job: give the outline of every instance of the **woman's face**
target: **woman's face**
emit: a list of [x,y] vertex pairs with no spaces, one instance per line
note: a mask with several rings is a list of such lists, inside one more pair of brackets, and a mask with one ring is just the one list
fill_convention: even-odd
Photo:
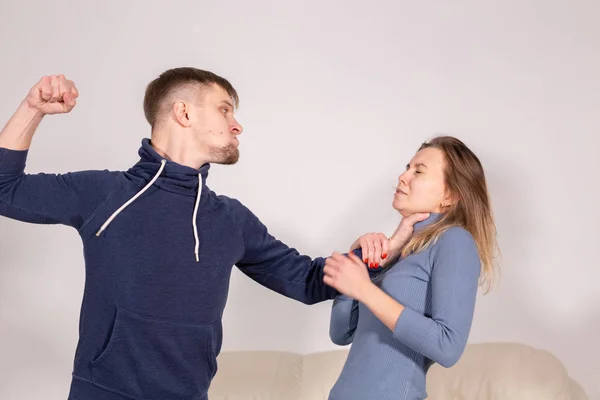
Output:
[[398,179],[399,182],[396,191],[393,202],[393,207],[397,210],[405,217],[415,213],[438,213],[443,212],[451,203],[449,193],[446,187],[444,174],[445,164],[444,156],[441,150],[434,148],[426,148],[417,152],[408,165],[406,170]]

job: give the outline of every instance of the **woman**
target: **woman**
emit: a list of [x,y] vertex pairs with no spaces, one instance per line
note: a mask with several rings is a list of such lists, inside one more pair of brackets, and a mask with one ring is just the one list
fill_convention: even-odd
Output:
[[[392,205],[404,218],[398,230],[389,241],[380,235],[365,235],[352,247],[363,247],[363,261],[351,253],[347,256],[335,253],[326,261],[324,281],[343,294],[334,300],[331,318],[330,335],[333,342],[340,345],[353,343],[340,377],[330,392],[329,400],[404,400],[423,399],[427,397],[425,375],[434,361],[447,368],[456,363],[464,351],[471,326],[478,285],[483,284],[489,289],[494,270],[493,258],[496,247],[496,234],[484,172],[478,158],[457,138],[442,136],[423,144],[400,177]],[[389,264],[371,281],[363,263],[372,267],[378,263],[380,256]]]

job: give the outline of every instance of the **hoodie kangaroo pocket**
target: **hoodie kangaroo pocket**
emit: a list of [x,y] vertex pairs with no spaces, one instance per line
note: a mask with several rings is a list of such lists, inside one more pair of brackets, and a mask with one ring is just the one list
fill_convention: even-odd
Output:
[[91,364],[93,381],[110,389],[138,398],[163,400],[173,398],[194,398],[207,392],[210,382],[216,371],[216,361],[212,343],[212,325],[197,325],[150,318],[118,308],[110,339],[104,350]]

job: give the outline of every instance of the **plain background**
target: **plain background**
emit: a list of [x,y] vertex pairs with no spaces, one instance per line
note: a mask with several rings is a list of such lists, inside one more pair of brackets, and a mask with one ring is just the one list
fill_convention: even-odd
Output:
[[[597,0],[398,1],[189,1],[65,2],[25,1],[0,4],[1,86],[0,121],[6,121],[30,88],[42,75],[62,73],[76,82],[81,94],[78,106],[70,115],[47,118],[35,138],[28,163],[28,172],[62,172],[86,169],[125,169],[135,163],[141,139],[150,134],[141,107],[145,85],[167,68],[190,65],[216,72],[231,81],[242,96],[238,117],[243,126],[240,163],[234,167],[213,166],[208,182],[213,190],[239,199],[252,209],[278,238],[310,256],[328,256],[333,250],[344,251],[357,236],[370,231],[392,232],[400,217],[391,207],[395,181],[421,142],[438,133],[457,135],[472,148],[484,164],[493,201],[503,259],[501,283],[491,294],[479,297],[470,342],[515,341],[552,351],[595,400],[600,398],[598,334],[600,330],[598,240],[600,192],[598,188],[600,108],[600,4]],[[66,399],[70,380],[84,276],[81,246],[76,231],[62,226],[35,226],[0,218],[0,398],[5,399]],[[328,339],[329,302],[307,308],[257,285],[236,270],[224,319],[224,349],[270,349],[309,352],[336,348]]]

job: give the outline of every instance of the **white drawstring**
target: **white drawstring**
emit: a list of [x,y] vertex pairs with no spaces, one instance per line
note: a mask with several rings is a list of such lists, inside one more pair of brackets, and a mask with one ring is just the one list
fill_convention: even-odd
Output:
[[167,162],[164,158],[161,162],[161,166],[156,174],[152,180],[141,190],[127,202],[124,204],[110,216],[110,217],[102,226],[96,234],[96,236],[100,236],[100,235],[116,217],[122,211],[140,196],[149,188],[153,185],[153,184],[158,178],[162,172]]
[[193,224],[195,240],[195,252],[196,262],[199,262],[199,238],[197,226],[197,215],[198,209],[200,202],[201,197],[202,181],[202,177],[200,173],[198,176],[199,180],[199,184],[196,199],[194,211],[193,216]]
[[[96,236],[100,236],[101,234],[118,215],[122,211],[144,193],[147,189],[151,187],[161,174],[166,164],[167,160],[161,160],[161,166],[156,174],[150,182],[141,190],[127,202],[124,204],[109,217],[96,234]],[[193,225],[195,241],[195,254],[196,262],[199,262],[199,237],[197,225],[197,215],[201,197],[202,181],[202,175],[198,174],[199,183],[193,215]]]

